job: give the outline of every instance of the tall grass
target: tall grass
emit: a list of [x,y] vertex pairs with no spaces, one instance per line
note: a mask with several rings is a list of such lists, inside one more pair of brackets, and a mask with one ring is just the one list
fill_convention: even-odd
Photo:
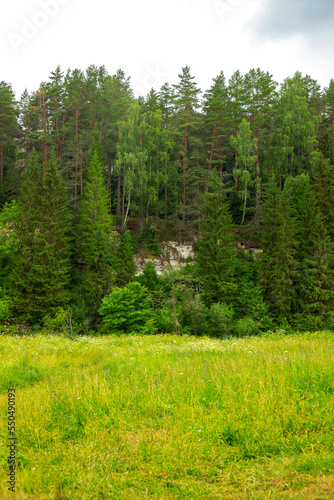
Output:
[[19,338],[1,337],[0,342],[0,427],[0,445],[7,441],[6,408],[8,387],[16,386],[18,453],[19,467],[15,494],[7,490],[7,452],[5,446],[0,446],[0,499],[128,499],[288,499],[293,498],[334,499],[334,334],[329,332],[291,336],[277,335],[234,340],[165,336],[131,336],[69,339],[52,336],[40,336]]

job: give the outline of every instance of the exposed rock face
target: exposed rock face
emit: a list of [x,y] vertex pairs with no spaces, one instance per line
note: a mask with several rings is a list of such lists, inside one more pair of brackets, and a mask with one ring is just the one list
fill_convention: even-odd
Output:
[[[193,245],[192,243],[183,243],[183,244],[173,241],[161,242],[162,252],[162,258],[144,258],[138,255],[135,256],[135,260],[137,269],[137,275],[141,274],[147,262],[151,260],[154,265],[158,275],[160,275],[167,269],[179,269],[186,265],[187,260],[193,260],[194,256]],[[251,250],[256,259],[262,251],[261,249],[251,248]],[[238,244],[237,248],[240,250],[246,250],[245,245]]]
[[193,249],[193,245],[191,243],[187,243],[181,244],[177,242],[170,241],[161,243],[162,249],[162,258],[143,258],[139,256],[135,256],[135,260],[137,269],[137,275],[141,274],[147,262],[151,260],[155,266],[158,275],[161,275],[165,269],[170,269],[172,268],[177,269],[183,267],[186,263],[186,259],[193,259],[194,255]]

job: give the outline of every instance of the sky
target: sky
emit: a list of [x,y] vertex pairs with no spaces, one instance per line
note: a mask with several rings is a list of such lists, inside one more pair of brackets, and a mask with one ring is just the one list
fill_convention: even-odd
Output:
[[59,64],[64,73],[68,68],[85,70],[89,65],[104,66],[109,74],[113,75],[120,67],[130,79],[135,96],[146,96],[152,87],[157,90],[166,82],[173,84],[177,82],[183,66],[189,65],[198,87],[204,92],[211,86],[213,79],[223,70],[227,81],[237,69],[244,74],[254,67],[269,72],[278,84],[298,70],[316,79],[323,89],[334,76],[333,58],[334,50],[334,0],[108,0],[13,0],[1,6],[0,32],[1,66],[0,79],[11,84],[18,100],[25,87],[30,92],[36,91],[42,81],[47,81],[50,74]]

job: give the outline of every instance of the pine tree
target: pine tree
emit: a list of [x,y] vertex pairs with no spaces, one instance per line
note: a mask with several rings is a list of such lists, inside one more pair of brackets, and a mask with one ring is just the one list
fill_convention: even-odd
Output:
[[221,194],[207,194],[207,200],[203,212],[205,218],[202,222],[201,227],[201,235],[196,247],[196,264],[201,283],[201,288],[204,302],[208,305],[215,303],[223,303],[228,302],[232,284],[233,267],[232,264],[236,254],[235,247],[235,237],[232,231],[232,219],[227,201],[223,198]]
[[[169,190],[172,191],[169,187],[172,180],[177,176],[173,175],[173,167],[170,154],[174,146],[174,141],[172,137],[171,128],[172,128],[173,112],[174,92],[172,87],[166,83],[161,87],[159,95],[160,105],[163,115],[163,119],[165,131],[165,139],[164,162],[164,216],[166,222],[169,205],[172,205],[171,201],[171,197],[168,196]],[[168,202],[168,198],[170,198],[169,204]]]
[[187,170],[192,167],[190,159],[190,141],[194,133],[198,127],[198,116],[196,112],[199,107],[199,96],[200,90],[198,89],[193,77],[190,72],[190,66],[182,67],[182,72],[179,76],[179,83],[174,85],[175,93],[175,107],[177,122],[177,131],[179,138],[179,155],[182,165],[182,200],[183,224],[185,224],[186,216],[187,192]]
[[[227,90],[224,73],[222,71],[217,77],[213,79],[213,85],[204,95],[203,107],[205,132],[207,137],[208,157],[208,172],[210,173],[213,167],[217,168],[220,178],[223,174],[223,167],[226,163],[229,149],[229,137],[232,131],[231,126],[231,112],[227,96]],[[205,188],[206,193],[208,190],[208,183]]]
[[68,70],[65,79],[65,94],[64,105],[66,109],[67,119],[66,123],[67,137],[66,146],[67,144],[67,153],[69,160],[66,165],[70,168],[69,176],[73,184],[73,197],[74,207],[76,208],[78,199],[82,193],[83,187],[83,140],[82,136],[83,120],[83,115],[85,99],[85,76],[81,70],[76,69],[72,71]]
[[36,153],[32,151],[24,177],[19,202],[19,215],[15,230],[17,253],[12,279],[12,293],[16,313],[32,321],[39,321],[58,307],[64,307],[68,303],[69,295],[67,287],[69,280],[69,216],[66,193],[61,176],[56,165],[56,159],[54,155],[47,164],[43,179],[41,166]]
[[49,78],[50,80],[47,85],[46,96],[47,94],[49,112],[51,113],[50,120],[52,124],[51,129],[51,141],[56,151],[58,162],[59,165],[61,160],[62,145],[64,138],[64,121],[62,117],[64,118],[64,106],[63,102],[64,98],[64,75],[60,68],[59,64],[54,72],[53,70]]

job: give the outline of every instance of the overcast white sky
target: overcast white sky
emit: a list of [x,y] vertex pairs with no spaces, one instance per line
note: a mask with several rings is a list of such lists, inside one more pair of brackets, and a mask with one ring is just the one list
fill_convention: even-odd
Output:
[[278,83],[298,70],[317,80],[323,88],[334,76],[333,56],[334,52],[334,0],[108,0],[14,0],[4,2],[1,7],[0,30],[1,64],[0,79],[11,83],[18,98],[26,86],[30,92],[36,90],[41,82],[47,80],[50,73],[59,64],[63,70],[78,68],[84,70],[91,64],[104,65],[109,74],[114,74],[119,67],[130,77],[135,95],[146,95],[153,86],[157,91],[164,82],[176,83],[183,66],[189,65],[199,87],[204,91],[211,86],[212,79],[223,70],[227,79],[238,69],[244,74],[252,68],[260,68],[271,73]]

